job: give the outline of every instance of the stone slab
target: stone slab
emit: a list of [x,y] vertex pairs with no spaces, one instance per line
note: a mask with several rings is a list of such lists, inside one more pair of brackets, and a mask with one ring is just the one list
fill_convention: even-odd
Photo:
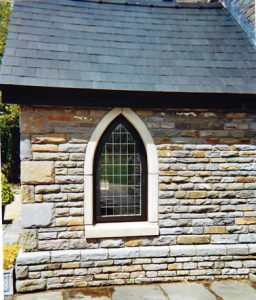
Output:
[[22,295],[16,295],[15,300],[63,300],[62,293],[60,292],[46,292],[42,293],[37,293]]
[[20,236],[22,229],[21,222],[17,220],[10,224],[3,225],[3,244],[5,245],[9,244],[18,243],[20,238]]
[[194,283],[179,283],[175,284],[161,284],[162,289],[164,290],[166,294],[168,294],[169,299],[176,300],[216,300],[215,296],[202,284]]
[[148,285],[146,286],[125,286],[115,287],[115,290],[112,296],[112,300],[121,300],[119,299],[125,300],[129,300],[133,299],[134,300],[166,300],[166,298],[163,292],[159,286]]
[[211,285],[210,289],[220,297],[224,300],[242,300],[240,299],[247,300],[255,300],[256,298],[256,289],[253,288],[250,284],[251,283],[230,282],[215,282]]
[[30,228],[35,227],[46,226],[50,224],[53,216],[53,204],[51,203],[38,203],[34,204],[24,204],[22,208],[22,224],[24,228]]
[[54,181],[54,162],[46,161],[22,161],[21,164],[21,182],[24,184],[38,184],[43,183],[47,184],[55,182]]

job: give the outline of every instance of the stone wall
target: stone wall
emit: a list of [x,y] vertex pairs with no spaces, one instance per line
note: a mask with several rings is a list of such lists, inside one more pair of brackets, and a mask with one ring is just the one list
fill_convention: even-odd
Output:
[[[210,111],[205,110],[135,109],[149,130],[157,146],[159,158],[159,217],[160,235],[156,237],[140,237],[101,239],[85,239],[84,224],[84,163],[86,146],[95,127],[109,109],[61,108],[55,107],[23,106],[21,110],[21,138],[23,221],[22,248],[25,253],[18,258],[18,291],[33,290],[39,288],[51,288],[65,286],[129,283],[191,279],[209,279],[234,276],[243,278],[256,271],[256,266],[251,262],[256,252],[248,251],[256,241],[256,142],[256,112],[239,113],[220,110]],[[87,253],[105,253],[104,259],[91,258],[89,263],[85,257]],[[168,249],[164,256],[152,255],[150,251]],[[55,254],[65,258],[69,252],[70,258],[57,261],[51,259]],[[28,259],[40,255],[49,259],[41,261]],[[187,249],[199,250],[188,255]],[[116,253],[122,257],[112,257],[109,253]],[[248,249],[233,253],[233,249]],[[78,253],[73,261],[71,253]],[[128,253],[140,253],[130,257]],[[117,248],[107,250],[102,248]]]

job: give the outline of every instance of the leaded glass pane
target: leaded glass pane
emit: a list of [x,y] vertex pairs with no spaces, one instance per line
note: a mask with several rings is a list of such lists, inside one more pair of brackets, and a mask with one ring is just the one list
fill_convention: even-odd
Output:
[[141,156],[137,148],[136,142],[133,136],[123,123],[119,123],[108,136],[102,148],[99,158],[98,169],[97,171],[99,175],[100,210],[101,217],[120,216],[140,216],[142,207],[142,180],[141,175],[142,165]]

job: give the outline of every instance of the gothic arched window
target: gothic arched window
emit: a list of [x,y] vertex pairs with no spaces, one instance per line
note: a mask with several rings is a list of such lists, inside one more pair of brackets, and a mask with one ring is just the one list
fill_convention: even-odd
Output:
[[95,153],[94,166],[94,223],[107,222],[147,221],[147,158],[145,148],[141,138],[135,128],[121,115],[114,119],[106,129],[99,142]]

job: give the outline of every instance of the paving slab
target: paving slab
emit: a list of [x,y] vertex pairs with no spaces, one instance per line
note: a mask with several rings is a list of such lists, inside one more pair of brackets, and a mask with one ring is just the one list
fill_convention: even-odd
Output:
[[91,288],[74,290],[64,291],[63,289],[63,300],[111,300],[111,296],[114,290],[114,288],[106,288],[102,287],[100,288]]
[[19,241],[22,228],[21,222],[20,220],[16,220],[12,222],[14,223],[3,225],[3,245],[18,243]]
[[232,282],[215,282],[211,285],[210,289],[216,294],[224,300],[256,300],[256,289],[252,287],[250,283]]
[[26,294],[24,295],[16,295],[14,299],[17,300],[63,300],[63,297],[61,292],[45,292],[43,293]]
[[166,298],[163,292],[159,286],[147,285],[149,286],[125,286],[115,287],[115,290],[112,296],[112,300],[162,300],[166,300]]
[[216,300],[215,296],[202,284],[194,283],[179,283],[175,284],[161,284],[162,289],[163,289],[168,296],[170,300]]

